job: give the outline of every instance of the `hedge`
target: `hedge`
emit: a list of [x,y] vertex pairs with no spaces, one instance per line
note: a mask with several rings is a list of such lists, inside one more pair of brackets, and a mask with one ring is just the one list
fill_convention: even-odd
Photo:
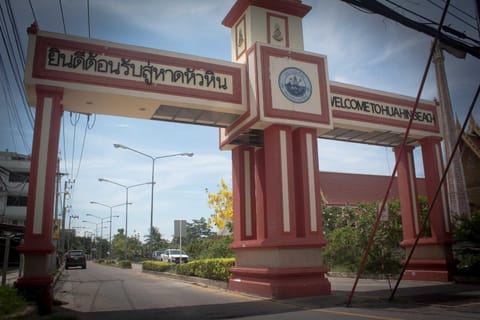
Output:
[[177,265],[176,272],[179,274],[199,277],[216,280],[227,281],[229,280],[231,276],[230,267],[234,266],[235,262],[235,258],[218,258],[216,259],[210,259],[196,260],[185,264],[181,264]]
[[168,271],[183,275],[200,277],[215,280],[228,281],[231,276],[230,267],[234,266],[235,262],[235,258],[218,258],[216,259],[209,259],[197,260],[182,264],[177,265],[169,263],[157,261],[147,261],[142,264],[143,270],[149,270],[162,272],[166,272]]
[[173,268],[175,268],[175,265],[171,263],[159,261],[147,260],[142,263],[142,269],[145,270],[161,272],[165,272],[169,271]]

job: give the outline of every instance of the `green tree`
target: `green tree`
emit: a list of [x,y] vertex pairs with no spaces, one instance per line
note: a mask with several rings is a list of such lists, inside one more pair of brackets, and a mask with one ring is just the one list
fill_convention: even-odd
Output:
[[204,238],[210,237],[210,236],[214,234],[211,229],[207,221],[203,216],[202,218],[198,219],[193,219],[191,223],[187,222],[186,227],[187,233],[183,241],[186,245],[195,241],[198,241]]
[[[324,254],[325,259],[328,265],[334,269],[353,272],[357,270],[366,247],[371,230],[377,215],[378,203],[360,203],[356,208],[342,208],[342,210],[326,208],[327,216],[330,215],[332,220],[327,223],[327,228],[325,234],[328,241],[329,245],[325,247]],[[400,261],[403,255],[403,250],[399,245],[402,239],[402,234],[401,219],[398,200],[389,204],[389,217],[387,221],[381,221],[375,236],[373,245],[369,254],[365,268],[365,272],[374,273],[395,273],[399,271],[400,265]],[[337,214],[336,219],[333,218],[333,214]]]
[[112,244],[112,248],[113,252],[112,253],[114,258],[121,258],[125,257],[125,243],[126,239],[123,228],[117,230],[118,233],[113,236]]
[[168,246],[168,242],[167,240],[162,238],[162,236],[157,227],[153,227],[151,233],[152,237],[152,241],[150,238],[150,234],[146,235],[145,238],[144,250],[147,254],[146,257],[149,258],[148,256],[149,254],[148,250],[151,249],[152,253],[154,251],[160,251],[167,248]]

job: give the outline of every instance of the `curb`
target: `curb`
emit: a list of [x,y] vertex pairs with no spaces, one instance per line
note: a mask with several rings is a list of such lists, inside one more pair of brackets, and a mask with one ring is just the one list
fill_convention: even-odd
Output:
[[208,287],[221,288],[219,289],[229,290],[229,283],[224,281],[202,278],[198,277],[181,275],[173,273],[167,272],[162,272],[147,270],[143,270],[143,267],[141,272],[158,276],[162,276],[174,279],[179,280],[201,286]]

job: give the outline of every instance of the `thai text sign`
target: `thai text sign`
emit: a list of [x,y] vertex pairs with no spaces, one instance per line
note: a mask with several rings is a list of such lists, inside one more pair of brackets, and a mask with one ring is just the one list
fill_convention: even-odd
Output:
[[126,89],[194,98],[198,98],[242,105],[242,77],[244,66],[234,63],[133,46],[66,36],[43,32],[35,36],[35,46],[34,59],[31,71],[31,79],[54,81],[54,85],[67,87],[76,83],[94,86],[109,87],[120,89]]
[[54,47],[49,47],[46,62],[46,69],[92,75],[105,76],[116,79],[122,79],[136,81],[142,81],[148,85],[154,85],[159,84],[173,86],[178,86],[203,90],[232,93],[232,75],[226,74],[217,74],[211,70],[199,70],[189,67],[180,67],[173,65],[153,63],[149,60],[135,60],[124,57],[118,57],[102,55],[89,51],[74,51],[61,49]]

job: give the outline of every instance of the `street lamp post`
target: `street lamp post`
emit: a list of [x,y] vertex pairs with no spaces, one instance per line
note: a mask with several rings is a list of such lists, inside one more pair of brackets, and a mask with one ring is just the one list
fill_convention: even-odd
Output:
[[152,160],[151,183],[151,192],[150,225],[150,231],[149,252],[150,258],[152,258],[153,224],[153,213],[154,193],[154,183],[155,161],[158,159],[170,157],[181,156],[186,156],[191,157],[195,154],[191,153],[180,153],[160,156],[154,157],[145,153],[141,152],[137,150],[121,144],[114,144],[113,146],[116,148],[120,148],[129,150],[149,158]]
[[[101,220],[100,224],[101,224],[100,238],[103,239],[103,223],[105,219],[110,219],[114,217],[119,217],[119,215],[117,215],[109,217],[100,217],[93,214],[91,214],[87,213],[86,216],[90,216]],[[109,221],[111,226],[112,221],[113,220],[107,220],[108,223]]]
[[[95,225],[95,233],[93,243],[94,241],[95,249],[95,257],[98,258],[96,253],[97,247],[96,243],[96,239],[98,236],[98,225],[102,223],[97,223],[90,221],[86,220],[82,220],[82,222],[91,224]],[[100,241],[100,254],[101,252],[101,243]],[[101,231],[103,231],[103,226],[102,229]]]
[[128,203],[129,205],[128,198],[128,192],[130,188],[136,187],[140,186],[155,183],[153,182],[149,182],[138,184],[127,186],[111,180],[102,178],[97,179],[101,182],[108,182],[119,186],[124,188],[126,191],[126,198],[125,205],[126,209],[125,222],[125,239],[126,237],[125,246],[125,259],[129,258],[128,257],[128,252],[127,254],[128,248]]
[[[110,209],[110,217],[109,236],[110,252],[109,256],[111,256],[113,250],[112,243],[112,212],[113,208],[125,205],[124,203],[123,203],[116,205],[111,206],[98,202],[94,201],[90,201],[91,204],[95,204],[106,207]],[[133,203],[128,203],[126,205],[130,205]]]

